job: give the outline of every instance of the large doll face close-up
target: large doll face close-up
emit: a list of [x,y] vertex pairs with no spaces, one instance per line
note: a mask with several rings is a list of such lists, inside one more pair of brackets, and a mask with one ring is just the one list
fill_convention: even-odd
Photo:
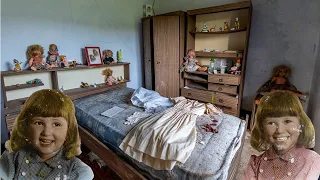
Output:
[[29,139],[31,143],[38,151],[40,157],[44,160],[48,159],[54,156],[59,150],[63,145],[66,139],[68,127],[68,124],[65,118],[61,117],[33,117],[29,125]]
[[263,126],[267,140],[279,154],[282,154],[286,152],[292,148],[295,147],[299,137],[300,133],[300,122],[298,118],[293,116],[289,116],[285,117],[274,117],[266,118],[263,124]]

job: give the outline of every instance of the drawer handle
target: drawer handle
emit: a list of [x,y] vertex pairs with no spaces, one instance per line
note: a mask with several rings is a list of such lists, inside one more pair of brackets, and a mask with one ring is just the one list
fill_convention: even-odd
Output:
[[191,96],[191,93],[188,93],[188,96]]
[[160,64],[162,62],[158,61],[157,60],[157,64]]
[[223,103],[223,100],[221,99],[218,100],[220,101],[218,102]]
[[220,87],[217,89],[220,91],[224,90]]
[[219,79],[219,82],[223,82],[223,79]]
[[148,61],[151,62],[150,58]]

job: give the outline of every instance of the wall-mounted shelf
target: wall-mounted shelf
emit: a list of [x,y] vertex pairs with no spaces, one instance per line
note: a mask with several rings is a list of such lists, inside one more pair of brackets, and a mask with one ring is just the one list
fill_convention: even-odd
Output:
[[15,85],[7,86],[5,88],[6,91],[10,91],[15,90],[28,88],[40,86],[41,86],[45,85],[41,82],[40,83],[32,84],[19,84]]
[[120,63],[107,65],[94,66],[78,65],[76,67],[72,68],[55,68],[44,70],[39,70],[35,71],[29,70],[24,70],[19,72],[11,71],[3,71],[1,72],[1,76],[11,76],[23,74],[28,74],[39,73],[48,72],[63,71],[78,70],[87,69],[98,68],[105,67],[120,66],[124,65],[128,65],[131,63],[122,62],[124,63]]
[[27,99],[27,97],[7,101],[7,96],[6,92],[18,89],[22,89],[39,86],[43,86],[43,83],[31,84],[21,84],[17,85],[5,86],[5,82],[4,79],[6,76],[10,76],[25,75],[39,73],[49,72],[51,77],[52,85],[52,89],[58,89],[59,80],[58,79],[58,75],[57,71],[63,71],[82,70],[105,67],[118,66],[124,66],[124,72],[123,77],[125,80],[114,85],[110,86],[104,84],[98,84],[98,87],[76,88],[65,90],[64,93],[69,96],[71,100],[73,100],[93,94],[100,93],[112,89],[121,87],[126,86],[126,83],[130,81],[130,76],[129,67],[130,63],[119,63],[117,64],[106,65],[96,66],[82,66],[78,65],[77,67],[71,68],[56,68],[45,70],[31,71],[33,70],[26,70],[18,72],[10,71],[2,71],[1,74],[2,94],[3,92],[4,104],[5,105],[4,112],[5,116],[9,117],[9,116],[20,112],[23,105]]
[[245,28],[243,28],[235,30],[222,31],[210,32],[197,32],[191,31],[188,33],[193,34],[227,34],[239,32],[243,32],[247,30],[246,26]]
[[238,55],[238,53],[231,53],[215,52],[210,52],[200,51],[196,51],[196,56],[201,57],[207,57],[222,58],[239,58]]

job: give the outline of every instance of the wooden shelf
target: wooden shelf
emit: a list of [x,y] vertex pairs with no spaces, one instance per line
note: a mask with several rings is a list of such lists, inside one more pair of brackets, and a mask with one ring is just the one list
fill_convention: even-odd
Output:
[[207,75],[214,76],[235,76],[240,77],[241,75],[236,74],[238,75],[230,74],[210,74],[206,72],[194,71],[190,72],[186,72],[184,73],[195,74],[205,75],[209,76]]
[[40,83],[32,84],[19,84],[15,85],[7,86],[5,88],[6,91],[10,91],[15,90],[28,88],[40,86],[41,86],[45,85],[41,82]]
[[222,58],[239,58],[238,55],[238,53],[231,53],[215,52],[208,52],[200,51],[196,51],[196,56],[201,57],[207,57]]
[[184,77],[185,79],[189,79],[194,81],[206,83],[208,82],[207,79],[203,78],[199,76],[194,75],[186,73],[184,73]]
[[55,68],[44,70],[46,69],[42,70],[33,71],[31,70],[25,70],[18,72],[12,71],[14,70],[8,71],[3,71],[1,72],[1,76],[11,76],[23,74],[41,73],[48,72],[65,71],[73,70],[90,69],[95,68],[108,67],[117,66],[128,65],[131,63],[124,62],[122,63],[113,64],[107,65],[94,66],[80,65],[75,66],[77,67],[71,68]]
[[191,31],[188,33],[193,34],[227,34],[239,32],[243,32],[247,30],[246,26],[245,28],[243,28],[235,30],[222,31],[210,32],[197,32]]
[[215,13],[229,11],[237,10],[242,9],[250,8],[251,6],[251,2],[249,1],[242,1],[244,2],[240,2],[229,4],[218,6],[205,8],[190,10],[187,11],[188,16],[189,15],[195,15],[204,14]]
[[[78,88],[67,90],[64,91],[65,94],[70,97],[71,100],[75,100],[86,96],[103,92],[107,90],[111,90],[112,89],[126,86],[126,83],[130,81],[128,80],[124,80],[124,82],[121,82],[117,84],[110,86],[105,85],[104,83],[102,84],[98,84],[98,87],[94,88],[95,87],[79,88]],[[5,115],[19,112],[21,111],[23,105],[27,99],[28,98],[19,98],[21,99],[17,99],[9,101],[8,102],[8,108],[7,106],[4,110],[4,113]]]

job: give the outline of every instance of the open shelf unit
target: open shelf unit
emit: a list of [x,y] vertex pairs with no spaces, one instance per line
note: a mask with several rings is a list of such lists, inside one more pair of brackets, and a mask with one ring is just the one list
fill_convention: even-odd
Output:
[[44,86],[44,83],[30,84],[26,84],[12,85],[6,86],[4,79],[9,76],[26,75],[40,73],[44,73],[49,72],[51,77],[52,89],[58,89],[59,85],[58,71],[63,71],[84,70],[105,67],[119,66],[123,66],[124,74],[124,80],[118,83],[111,86],[105,85],[105,83],[97,84],[97,87],[75,88],[62,91],[73,100],[93,94],[99,93],[107,90],[116,88],[126,86],[126,83],[130,81],[130,76],[129,67],[130,63],[119,63],[117,64],[107,65],[95,66],[91,67],[87,66],[83,66],[83,65],[72,68],[56,68],[45,70],[31,71],[33,70],[26,70],[18,72],[10,71],[2,71],[1,74],[2,91],[4,100],[4,107],[5,105],[4,112],[5,116],[7,116],[19,113],[23,105],[27,99],[27,97],[11,100],[7,101],[7,91],[11,91],[28,88],[40,86]]
[[[250,1],[241,2],[218,6],[191,10],[187,11],[187,34],[186,50],[191,49],[195,49],[196,56],[202,66],[209,66],[211,57],[215,59],[215,67],[219,62],[218,74],[214,74],[205,72],[185,72],[183,76],[185,80],[185,87],[181,88],[181,92],[182,96],[200,101],[213,103],[221,108],[226,113],[237,116],[240,116],[240,111],[243,92],[244,80],[246,61],[250,31],[252,9],[252,5]],[[234,66],[237,61],[241,63],[241,73],[236,75],[230,73],[229,69]],[[220,74],[219,70],[222,65],[220,67],[220,62],[224,62],[224,65],[227,65],[227,70],[224,74]],[[215,27],[215,32],[201,32],[205,22],[208,30]],[[236,18],[238,18],[241,26],[237,29],[234,24]],[[220,27],[224,28],[225,21],[228,25],[228,30],[219,31]],[[233,30],[230,28],[236,28]]]

